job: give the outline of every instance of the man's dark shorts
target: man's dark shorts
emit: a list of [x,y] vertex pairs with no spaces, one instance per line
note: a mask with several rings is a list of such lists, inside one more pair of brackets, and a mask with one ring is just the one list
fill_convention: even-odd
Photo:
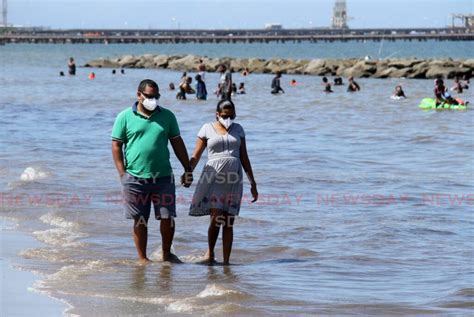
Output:
[[167,176],[159,178],[151,178],[147,179],[139,178],[125,172],[121,179],[123,187],[125,214],[126,219],[143,219],[148,221],[151,210],[151,205],[153,203],[156,219],[168,219],[176,216],[176,201],[174,176]]

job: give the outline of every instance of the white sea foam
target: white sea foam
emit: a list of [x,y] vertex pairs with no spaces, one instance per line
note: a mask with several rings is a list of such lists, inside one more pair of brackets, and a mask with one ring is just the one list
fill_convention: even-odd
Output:
[[48,177],[50,173],[43,171],[39,168],[29,167],[27,167],[23,172],[20,177],[21,181],[32,181],[44,179]]
[[166,308],[167,311],[177,313],[194,313],[197,309],[209,312],[211,311],[217,313],[217,312],[230,311],[234,310],[237,304],[230,303],[222,304],[203,305],[203,299],[210,299],[214,300],[221,296],[221,300],[229,301],[228,295],[234,296],[236,295],[240,297],[244,295],[242,293],[232,289],[229,289],[221,285],[214,284],[210,284],[206,285],[205,289],[198,294],[194,297],[191,297],[177,300],[169,304]]
[[55,273],[48,275],[43,281],[39,281],[35,286],[40,289],[46,287],[48,281],[76,280],[85,275],[95,272],[111,272],[114,270],[109,266],[108,266],[106,261],[100,260],[95,260],[93,261],[87,261],[82,264],[78,264],[68,265],[64,266]]
[[168,311],[178,313],[190,313],[198,307],[203,308],[202,306],[197,305],[188,299],[182,299],[174,302],[168,305],[166,308]]
[[52,262],[60,263],[69,261],[69,256],[61,249],[54,249],[50,247],[45,248],[40,248],[30,249],[24,250],[20,252],[20,256],[21,256],[27,259],[43,259]]
[[137,303],[151,304],[158,305],[164,305],[172,303],[174,299],[163,297],[156,297],[150,298],[152,297],[124,296],[119,296],[110,294],[79,293],[75,292],[73,293],[65,291],[61,294],[76,295],[82,295],[90,297],[119,300],[132,302]]
[[54,229],[49,229],[41,231],[34,231],[33,234],[38,240],[50,245],[73,248],[77,247],[81,247],[85,245],[85,243],[80,241],[76,241],[76,240],[84,238],[89,235],[82,233],[73,231],[68,228],[52,228]]
[[62,217],[54,215],[54,214],[50,212],[40,217],[40,219],[43,223],[58,227],[65,228],[74,228],[78,227],[78,224],[73,222],[67,221]]
[[222,313],[228,313],[242,311],[243,307],[235,303],[231,303],[219,304],[216,303],[208,305],[204,305],[200,303],[195,300],[187,298],[188,299],[183,299],[177,300],[165,307],[167,311],[173,313],[187,313],[200,314],[204,312],[208,315],[222,315]]
[[[155,250],[150,254],[149,259],[153,261],[162,261],[162,251],[161,246]],[[171,246],[171,253],[176,254],[176,253],[173,243]]]
[[46,224],[57,227],[58,228],[54,228],[41,231],[34,231],[33,234],[38,240],[43,242],[54,246],[69,247],[80,247],[85,245],[85,243],[77,240],[88,237],[88,235],[84,233],[77,231],[78,224],[76,223],[65,220],[63,217],[58,216],[51,212],[40,217],[41,221]]
[[197,255],[193,255],[193,254],[188,255],[180,256],[180,258],[183,262],[190,263],[199,263],[206,260],[206,256],[205,256],[202,251],[201,254]]
[[[224,313],[241,313],[238,315],[243,315],[243,310],[246,309],[242,306],[238,304],[234,303],[224,303],[226,304],[214,305],[213,305],[212,309],[210,306],[205,312],[209,315],[221,315]],[[246,313],[245,315],[252,315],[247,313]]]
[[206,285],[205,289],[199,293],[196,297],[199,298],[215,297],[226,296],[230,294],[240,295],[243,294],[235,290],[225,288],[225,287],[220,285],[214,284],[208,284],[210,285]]

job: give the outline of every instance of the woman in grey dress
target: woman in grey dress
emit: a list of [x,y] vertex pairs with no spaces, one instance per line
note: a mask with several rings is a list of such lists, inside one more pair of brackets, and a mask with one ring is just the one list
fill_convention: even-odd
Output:
[[199,131],[195,149],[190,160],[192,169],[196,167],[205,148],[208,147],[208,160],[204,167],[202,174],[198,182],[191,204],[189,215],[194,216],[210,215],[211,220],[208,232],[208,250],[206,262],[210,264],[216,264],[214,250],[221,226],[223,227],[222,239],[223,243],[223,259],[224,265],[228,265],[232,247],[233,237],[233,227],[234,219],[239,213],[243,190],[242,166],[251,184],[252,203],[258,200],[257,186],[253,174],[247,151],[244,131],[241,125],[233,122],[236,116],[234,104],[229,100],[222,100],[217,104],[216,115],[216,121],[204,124]]

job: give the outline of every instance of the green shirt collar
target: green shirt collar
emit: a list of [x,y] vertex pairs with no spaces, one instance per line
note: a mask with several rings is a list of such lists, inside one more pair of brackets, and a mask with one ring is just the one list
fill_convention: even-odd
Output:
[[132,106],[132,111],[136,114],[138,114],[146,118],[150,118],[152,116],[156,113],[162,112],[160,106],[156,106],[158,107],[152,112],[152,114],[148,117],[144,114],[138,111],[138,101],[136,101]]

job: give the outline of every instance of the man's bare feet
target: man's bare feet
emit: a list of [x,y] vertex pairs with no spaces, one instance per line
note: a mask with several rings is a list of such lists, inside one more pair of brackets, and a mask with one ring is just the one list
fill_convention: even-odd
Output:
[[139,265],[146,265],[152,262],[152,261],[147,258],[142,258],[144,259],[139,259],[138,262]]
[[221,265],[221,263],[217,262],[215,258],[214,253],[209,252],[209,250],[208,250],[205,255],[203,259],[196,263],[200,264],[212,266],[217,265]]
[[163,254],[163,260],[164,262],[177,263],[183,263],[175,254],[171,253],[167,254],[168,255]]

